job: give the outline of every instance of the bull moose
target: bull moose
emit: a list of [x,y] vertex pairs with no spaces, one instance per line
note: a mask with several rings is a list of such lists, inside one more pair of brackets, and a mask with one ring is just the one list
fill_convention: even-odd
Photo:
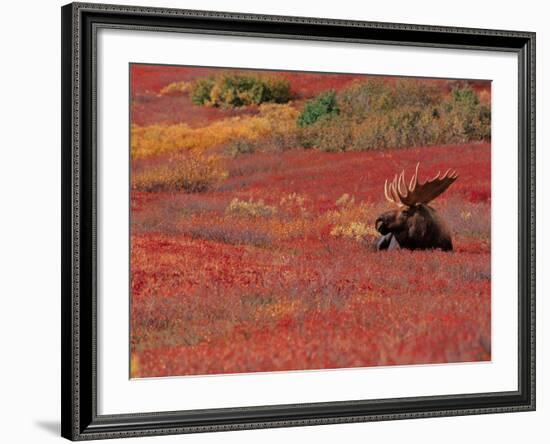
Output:
[[433,178],[421,183],[418,179],[418,172],[420,164],[419,162],[408,186],[405,181],[405,174],[404,170],[389,183],[385,180],[384,191],[386,199],[393,204],[398,205],[397,209],[383,213],[377,219],[375,223],[376,230],[383,236],[377,241],[377,250],[391,250],[401,248],[413,250],[420,249],[440,249],[444,251],[451,251],[453,247],[450,230],[446,223],[428,203],[444,192],[458,177],[457,171],[449,169],[441,176],[440,172]]

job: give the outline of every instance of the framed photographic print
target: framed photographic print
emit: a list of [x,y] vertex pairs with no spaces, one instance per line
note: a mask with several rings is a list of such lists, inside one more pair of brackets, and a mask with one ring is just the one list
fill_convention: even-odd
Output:
[[535,34],[522,32],[74,3],[62,7],[62,435],[77,440],[534,410],[535,402]]

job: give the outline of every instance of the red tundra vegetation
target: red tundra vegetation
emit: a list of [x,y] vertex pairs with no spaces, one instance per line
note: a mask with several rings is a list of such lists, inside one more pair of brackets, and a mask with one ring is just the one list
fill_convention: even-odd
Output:
[[[258,150],[230,155],[221,145],[201,152],[201,156],[216,156],[217,180],[200,189],[144,186],[138,175],[154,170],[161,179],[181,160],[179,149],[132,158],[131,225],[131,372],[133,378],[178,375],[192,375],[480,361],[491,360],[491,176],[491,147],[489,141],[469,141],[465,143],[376,150],[328,152],[317,149]],[[422,180],[452,166],[461,176],[448,190],[431,203],[453,230],[453,252],[404,250],[376,252],[374,222],[380,213],[392,208],[383,196],[383,182],[405,167],[410,174],[419,160]],[[162,103],[168,97],[159,93],[164,86],[179,81],[189,81],[209,73],[201,69],[144,66],[133,75],[133,124],[169,125],[189,115],[197,129],[239,113],[248,118],[258,112],[252,107],[241,109],[210,108],[192,104],[187,95],[185,109],[167,121]],[[353,80],[347,77],[312,75],[323,79],[315,91],[305,74],[286,74],[290,84],[306,99],[328,88],[338,90]]]

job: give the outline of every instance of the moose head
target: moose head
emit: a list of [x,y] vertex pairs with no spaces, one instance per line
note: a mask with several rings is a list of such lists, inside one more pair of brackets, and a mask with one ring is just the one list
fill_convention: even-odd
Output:
[[419,249],[440,249],[444,251],[449,251],[453,249],[450,230],[444,221],[428,203],[444,192],[458,177],[456,171],[449,169],[441,176],[440,172],[433,178],[421,183],[418,179],[419,162],[414,173],[407,187],[404,170],[400,174],[395,176],[392,182],[385,181],[384,192],[386,199],[393,204],[397,205],[397,209],[383,213],[376,220],[375,227],[382,236],[377,243],[377,250],[388,250],[403,248],[412,250]]

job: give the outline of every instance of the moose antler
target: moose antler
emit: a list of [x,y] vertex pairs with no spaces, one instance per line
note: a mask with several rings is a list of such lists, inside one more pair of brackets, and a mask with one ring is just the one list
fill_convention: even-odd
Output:
[[448,169],[440,178],[440,172],[433,178],[421,183],[418,180],[418,171],[420,163],[417,163],[415,173],[411,178],[408,188],[405,181],[404,169],[400,175],[395,175],[392,182],[385,181],[384,188],[384,193],[387,200],[400,206],[402,205],[411,206],[419,204],[427,204],[445,191],[458,177],[456,170]]

